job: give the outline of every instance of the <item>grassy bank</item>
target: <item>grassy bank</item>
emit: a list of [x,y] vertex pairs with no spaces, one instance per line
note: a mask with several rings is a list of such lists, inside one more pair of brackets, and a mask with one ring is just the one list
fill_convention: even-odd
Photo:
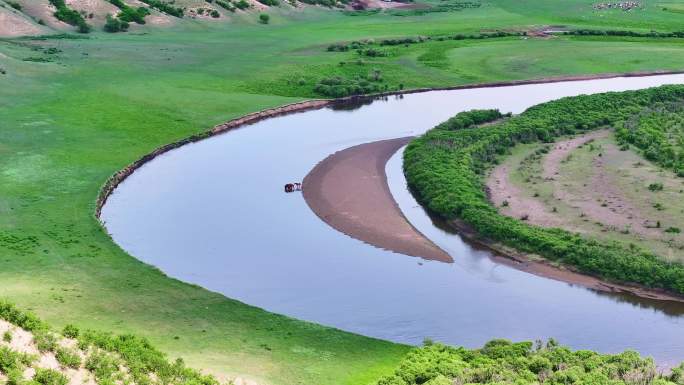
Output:
[[114,172],[153,149],[248,112],[318,96],[313,89],[321,78],[334,75],[348,76],[380,69],[385,83],[406,88],[440,86],[574,74],[665,69],[681,69],[684,53],[680,40],[624,38],[566,37],[551,39],[504,38],[481,41],[447,41],[397,48],[391,56],[367,59],[365,64],[340,66],[339,62],[357,60],[356,52],[325,52],[328,44],[356,39],[469,32],[500,28],[523,29],[546,24],[674,30],[679,27],[679,14],[651,9],[642,13],[609,13],[603,16],[586,11],[587,2],[571,1],[540,6],[525,2],[495,1],[480,9],[405,17],[380,14],[354,17],[318,9],[287,12],[273,9],[269,26],[236,17],[230,25],[189,21],[166,28],[141,27],[136,33],[109,35],[95,32],[88,39],[8,40],[0,42],[0,65],[7,73],[0,76],[0,260],[0,294],[33,311],[58,327],[71,322],[81,327],[129,332],[145,336],[173,357],[182,355],[192,367],[207,369],[219,375],[251,377],[266,384],[364,384],[391,370],[408,348],[274,315],[172,279],[126,254],[111,241],[93,217],[95,199],[102,183]]

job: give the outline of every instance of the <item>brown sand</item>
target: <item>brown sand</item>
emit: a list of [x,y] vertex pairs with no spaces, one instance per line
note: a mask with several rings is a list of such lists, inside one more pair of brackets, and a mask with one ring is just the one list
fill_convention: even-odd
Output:
[[394,153],[410,141],[411,137],[406,137],[363,144],[340,151],[323,160],[307,175],[303,182],[303,194],[307,203],[320,218],[334,228],[354,238],[384,249],[407,255],[445,262],[453,262],[452,258],[413,227],[405,218],[390,192],[384,167]]

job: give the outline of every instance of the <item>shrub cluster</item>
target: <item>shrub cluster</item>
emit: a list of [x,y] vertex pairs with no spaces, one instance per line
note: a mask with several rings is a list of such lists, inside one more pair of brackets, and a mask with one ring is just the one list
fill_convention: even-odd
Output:
[[327,47],[327,51],[334,52],[344,52],[352,50],[358,50],[368,46],[376,45],[385,46],[397,46],[402,45],[406,46],[430,41],[463,40],[470,40],[496,38],[526,36],[527,32],[516,32],[497,31],[488,33],[470,34],[443,35],[435,36],[420,36],[406,37],[387,39],[383,39],[377,42],[371,39],[367,40],[355,41],[348,43],[338,43],[332,44]]
[[684,38],[684,31],[664,32],[653,31],[645,32],[640,32],[628,30],[607,30],[585,29],[580,29],[576,30],[566,31],[562,33],[567,35],[590,36],[612,36],[658,38]]
[[315,86],[314,91],[322,95],[336,98],[354,95],[360,95],[380,92],[387,89],[387,85],[382,84],[383,81],[381,71],[375,70],[367,76],[358,76],[350,78],[338,76],[328,77],[323,79]]
[[573,351],[551,340],[545,344],[539,341],[535,344],[528,342],[513,343],[506,340],[492,340],[479,349],[471,350],[459,347],[450,347],[439,344],[431,344],[413,350],[407,354],[393,374],[380,379],[375,385],[419,385],[488,384],[545,384],[554,385],[577,384],[648,385],[673,385],[681,383],[683,366],[676,367],[669,375],[660,374],[651,358],[642,358],[637,352],[629,351],[614,355],[602,354],[586,350]]
[[511,116],[511,113],[504,115],[497,109],[486,109],[484,110],[474,110],[462,112],[458,114],[437,126],[438,129],[457,130],[468,128],[486,123],[492,122],[505,116]]
[[616,128],[616,136],[622,145],[632,145],[641,150],[645,158],[677,173],[680,177],[684,177],[684,106],[676,103],[663,103],[643,110],[641,113],[624,122],[621,126]]
[[108,14],[106,17],[106,21],[104,27],[103,27],[105,32],[114,33],[119,32],[123,32],[127,31],[129,27],[129,23],[121,20],[112,16]]
[[159,10],[161,12],[180,18],[182,18],[184,13],[184,9],[180,7],[175,7],[160,0],[140,0],[144,3],[155,9]]
[[409,144],[404,154],[404,169],[409,185],[417,194],[417,198],[431,210],[446,219],[460,219],[482,236],[528,253],[538,254],[576,268],[580,272],[596,275],[612,281],[637,283],[648,287],[661,288],[684,294],[684,265],[667,262],[651,252],[622,244],[602,242],[560,229],[538,227],[500,214],[489,202],[484,191],[482,174],[515,144],[538,141],[549,142],[563,135],[575,134],[613,125],[617,125],[646,108],[658,103],[677,102],[684,100],[684,86],[663,86],[657,88],[619,93],[609,93],[565,98],[531,107],[522,114],[481,129],[476,127],[454,130],[445,129],[439,126]]
[[146,24],[144,18],[150,14],[149,8],[143,7],[139,7],[135,8],[131,7],[126,4],[121,0],[107,0],[112,4],[119,8],[121,11],[117,17],[117,18],[123,22],[128,23],[134,22],[138,24]]
[[92,30],[91,26],[87,24],[85,20],[80,13],[70,8],[66,5],[64,0],[49,0],[52,5],[56,7],[57,11],[53,14],[57,19],[66,23],[77,27],[77,31],[81,33],[87,33]]

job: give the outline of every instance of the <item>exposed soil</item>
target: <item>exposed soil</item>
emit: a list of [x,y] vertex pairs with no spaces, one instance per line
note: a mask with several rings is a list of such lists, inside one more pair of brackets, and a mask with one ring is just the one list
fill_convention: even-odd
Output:
[[39,35],[45,32],[45,29],[17,12],[6,8],[0,8],[0,37],[13,37],[20,36]]
[[486,182],[487,189],[489,197],[493,204],[498,207],[500,212],[505,215],[519,219],[524,219],[541,226],[552,227],[556,227],[561,226],[564,222],[560,217],[550,212],[543,202],[536,199],[525,196],[522,190],[513,184],[510,180],[510,174],[509,165],[503,164],[496,167],[491,173]]
[[316,165],[303,181],[303,194],[307,203],[320,218],[332,227],[352,237],[381,248],[407,255],[445,262],[453,262],[452,258],[412,226],[404,216],[390,192],[385,171],[386,164],[393,154],[410,141],[409,137],[362,144],[340,151],[330,156]]

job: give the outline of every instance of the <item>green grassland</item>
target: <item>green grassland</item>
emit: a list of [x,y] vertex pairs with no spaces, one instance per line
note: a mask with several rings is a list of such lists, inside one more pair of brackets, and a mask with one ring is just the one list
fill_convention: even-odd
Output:
[[36,313],[58,328],[70,322],[81,327],[143,335],[172,356],[183,356],[189,365],[223,376],[239,375],[272,384],[365,384],[386,373],[397,364],[408,348],[278,316],[167,277],[158,270],[137,261],[113,243],[93,215],[98,189],[112,173],[163,143],[169,143],[245,113],[317,96],[313,89],[318,80],[331,75],[354,76],[379,68],[387,85],[411,88],[567,75],[684,68],[684,40],[631,38],[561,37],[545,39],[512,38],[434,42],[392,48],[390,57],[364,58],[364,64],[338,64],[359,59],[356,52],[329,53],[325,48],[332,43],[358,39],[476,32],[495,29],[522,30],[548,25],[669,31],[681,28],[681,15],[653,6],[641,12],[593,12],[588,1],[496,1],[476,9],[413,16],[375,15],[355,16],[313,7],[297,10],[273,8],[270,25],[259,25],[254,14],[237,15],[228,23],[179,22],[167,28],[143,26],[128,34],[91,33],[87,39],[3,40],[0,44],[0,65],[7,73],[0,76],[0,282],[0,295]]

